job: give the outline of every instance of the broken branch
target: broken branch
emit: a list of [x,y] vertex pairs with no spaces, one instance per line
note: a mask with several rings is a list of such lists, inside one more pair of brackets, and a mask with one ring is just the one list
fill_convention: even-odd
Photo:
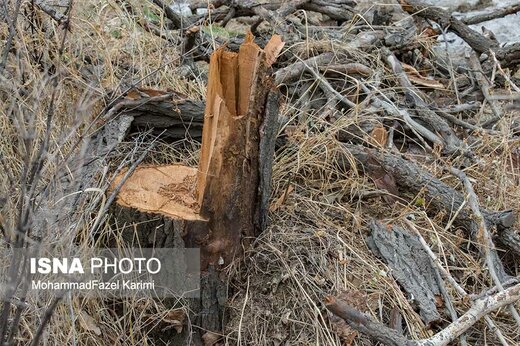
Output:
[[514,4],[510,6],[494,10],[490,12],[476,15],[472,16],[464,17],[462,20],[463,23],[467,25],[473,25],[481,23],[487,21],[495,19],[504,17],[511,14],[514,14],[520,11],[520,3]]
[[[473,213],[478,224],[479,232],[476,236],[482,245],[481,252],[484,254],[486,263],[492,279],[494,283],[499,289],[504,290],[499,277],[497,271],[503,271],[503,265],[495,252],[492,252],[495,248],[493,241],[489,232],[484,218],[480,210],[478,198],[473,188],[473,186],[464,172],[452,167],[451,172],[459,178],[463,183],[468,196],[468,203]],[[510,304],[509,309],[519,326],[520,326],[520,316],[514,306]]]
[[[434,210],[441,211],[455,211],[461,208],[456,217],[455,222],[469,231],[473,235],[478,234],[478,226],[475,222],[471,213],[466,208],[462,207],[465,202],[464,196],[458,191],[438,179],[432,174],[422,169],[416,164],[397,155],[386,153],[356,145],[350,144],[342,144],[357,161],[361,169],[370,171],[370,160],[376,160],[387,172],[393,176],[398,186],[414,194],[423,193],[429,204]],[[515,245],[506,242],[504,235],[508,232],[515,232],[511,229],[505,230],[511,227],[514,221],[513,211],[495,212],[485,210],[481,210],[484,218],[489,225],[493,225],[502,230],[498,232],[498,236],[504,244],[510,247]],[[346,168],[350,167],[348,157],[343,153],[339,153],[338,159],[338,163]],[[499,277],[502,273],[498,273]]]
[[443,346],[447,345],[465,332],[479,320],[490,313],[500,308],[513,303],[520,299],[520,283],[505,290],[483,299],[475,301],[473,306],[463,315],[444,329],[428,339],[418,340],[410,340],[404,337],[394,330],[377,321],[375,321],[367,315],[356,310],[346,303],[334,297],[330,296],[325,297],[324,302],[327,309],[337,316],[342,318],[353,328],[387,345],[396,346]]

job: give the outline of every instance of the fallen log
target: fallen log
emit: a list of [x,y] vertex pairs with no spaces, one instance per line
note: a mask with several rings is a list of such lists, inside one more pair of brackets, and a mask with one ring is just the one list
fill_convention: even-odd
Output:
[[[369,172],[382,169],[392,176],[398,187],[414,194],[423,193],[428,206],[438,212],[442,211],[457,212],[455,223],[469,231],[472,237],[476,237],[479,232],[479,226],[466,204],[463,194],[438,179],[432,174],[422,169],[418,165],[399,156],[356,145],[344,144],[345,149],[354,157],[360,169]],[[483,217],[490,228],[509,229],[514,223],[514,216],[512,211],[495,212],[482,210]],[[495,270],[501,282],[507,278],[495,249],[489,249],[494,259]],[[507,232],[502,231],[497,233],[500,240],[516,253],[520,253],[520,249],[514,247],[512,243],[507,244],[505,235]],[[351,163],[345,153],[340,153],[338,157],[338,163],[348,169]]]
[[401,4],[404,10],[411,14],[415,14],[421,17],[437,22],[442,27],[453,32],[467,42],[469,46],[479,53],[485,53],[491,48],[497,48],[499,43],[491,39],[470,28],[459,19],[453,16],[447,11],[441,8],[427,5],[415,0],[402,0]]
[[248,1],[230,2],[225,1],[219,4],[220,6],[225,5],[229,5],[236,9],[235,16],[250,16],[257,14],[259,8],[271,11],[280,11],[280,17],[283,18],[295,11],[301,9],[309,11],[313,11],[327,15],[333,19],[342,21],[350,19],[354,13],[352,7],[356,5],[356,2],[352,0],[300,0],[288,2],[280,1],[276,1],[246,0]]
[[[270,193],[271,164],[277,130],[278,95],[270,75],[270,67],[273,61],[266,56],[280,40],[275,36],[262,51],[254,42],[250,33],[237,54],[220,48],[211,56],[200,160],[197,168],[179,165],[157,166],[140,166],[122,185],[117,198],[117,220],[131,225],[130,230],[122,236],[132,244],[138,243],[144,247],[169,247],[200,248],[202,277],[200,299],[190,307],[195,313],[191,319],[199,330],[220,334],[224,324],[223,310],[226,300],[226,286],[220,277],[222,270],[241,257],[244,249],[263,229],[266,223],[267,204]],[[202,343],[203,335],[196,330],[193,343]],[[115,179],[114,186],[125,176],[123,172]]]
[[200,140],[202,136],[202,130],[204,119],[204,102],[186,99],[183,95],[178,95],[172,92],[167,92],[150,89],[134,88],[124,97],[115,103],[108,112],[107,117],[113,117],[119,115],[131,117],[132,121],[132,126],[131,130],[141,131],[151,129],[153,134],[159,135],[163,138],[171,140],[183,139],[188,137],[195,139]]

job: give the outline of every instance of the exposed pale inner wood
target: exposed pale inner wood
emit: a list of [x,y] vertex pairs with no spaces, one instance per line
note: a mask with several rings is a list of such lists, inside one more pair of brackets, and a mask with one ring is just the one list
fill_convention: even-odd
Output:
[[[262,73],[274,62],[283,45],[280,37],[275,35],[267,45],[268,55],[267,59],[262,49],[255,44],[250,32],[237,53],[227,51],[223,48],[216,50],[211,57],[208,82],[200,158],[197,169],[179,165],[139,167],[123,185],[118,195],[117,204],[144,212],[160,214],[176,219],[190,221],[203,220],[211,214],[219,226],[210,226],[213,236],[217,238],[230,238],[226,233],[231,226],[223,223],[232,209],[241,209],[234,213],[233,228],[239,229],[250,225],[257,191],[256,181],[259,140],[258,136],[265,96],[261,96],[256,88],[265,93],[264,80],[258,78],[258,70],[260,65],[264,66]],[[117,186],[126,173],[122,173],[116,178],[112,187]],[[235,206],[237,196],[243,199],[246,206]],[[240,238],[240,232],[232,241],[228,239],[231,244]]]
[[[117,201],[119,205],[134,208],[144,212],[160,213],[175,219],[192,220],[204,220],[199,214],[200,207],[195,197],[195,185],[197,169],[180,165],[169,165],[165,166],[138,167],[135,171],[126,181],[119,192]],[[123,173],[117,176],[112,186],[117,186],[125,174]]]
[[[206,103],[201,152],[199,163],[199,172],[197,178],[197,199],[202,206],[204,197],[208,194],[208,182],[215,183],[221,174],[226,156],[225,151],[229,151],[233,145],[239,142],[245,142],[245,147],[249,138],[249,125],[244,133],[238,130],[240,125],[249,121],[242,118],[248,116],[252,85],[255,81],[256,73],[262,51],[254,42],[253,37],[250,32],[237,53],[225,51],[222,47],[211,56]],[[248,149],[242,147],[241,152],[245,151],[247,156]],[[229,171],[223,174],[236,174]],[[231,169],[240,169],[238,166]]]

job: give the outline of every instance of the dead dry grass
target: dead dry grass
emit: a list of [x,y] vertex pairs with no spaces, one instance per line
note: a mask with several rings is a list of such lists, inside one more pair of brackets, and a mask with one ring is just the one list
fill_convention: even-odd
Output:
[[[135,18],[147,16],[150,20],[162,21],[160,13],[149,4],[139,1],[132,1],[133,15],[117,3],[109,1],[77,1],[73,8],[70,31],[67,35],[62,56],[57,56],[64,30],[40,11],[32,12],[30,2],[24,2],[18,24],[18,33],[0,85],[0,156],[2,164],[0,187],[2,198],[7,198],[1,207],[2,225],[6,230],[13,230],[19,213],[20,182],[25,168],[37,155],[39,144],[44,140],[46,123],[53,87],[54,78],[58,78],[48,153],[43,176],[37,187],[40,192],[61,173],[75,175],[74,167],[68,166],[70,151],[97,129],[97,116],[109,100],[133,84],[163,89],[172,89],[194,99],[200,99],[205,92],[203,82],[189,82],[181,78],[176,70],[179,63],[179,53],[159,38],[146,32],[138,26]],[[42,337],[43,345],[153,345],[162,339],[166,344],[176,333],[178,326],[171,317],[183,309],[184,304],[170,301],[166,302],[130,298],[123,304],[106,302],[103,298],[91,299],[66,296],[58,307]],[[44,241],[42,252],[51,249],[63,253],[87,256],[92,245],[91,231],[106,199],[98,198],[104,194],[109,176],[100,176],[98,180],[77,193],[81,195],[92,195],[82,204],[83,215],[66,215],[69,219],[62,222],[70,227],[55,229],[51,227],[39,230]],[[16,338],[17,345],[29,344],[51,301],[49,296],[30,295],[23,313],[19,333]],[[186,141],[174,147],[162,143],[152,149],[153,160],[163,163],[185,161],[193,164],[198,145]],[[114,168],[127,165],[146,149],[143,135],[121,145],[119,153],[113,157]],[[107,219],[100,227],[99,233],[114,234],[124,226]],[[59,201],[72,196],[64,196],[58,184],[53,186],[49,205],[59,205]],[[11,259],[3,239],[0,254],[0,265],[7,269]],[[6,25],[2,23],[0,36],[4,40],[8,32]],[[35,208],[34,217],[46,217],[45,213]],[[190,150],[178,151],[184,147]]]
[[[225,339],[227,344],[256,345],[342,345],[341,330],[334,326],[322,302],[326,294],[360,291],[362,304],[373,317],[387,324],[393,308],[401,312],[407,331],[412,338],[427,338],[431,333],[414,310],[413,302],[392,278],[388,267],[373,255],[365,243],[367,221],[374,217],[396,222],[413,213],[417,227],[444,265],[469,292],[478,293],[491,285],[487,273],[482,272],[481,259],[465,233],[453,228],[444,229],[446,215],[430,215],[418,196],[407,196],[410,203],[389,205],[380,198],[361,200],[353,196],[377,189],[362,172],[339,170],[335,162],[336,152],[343,150],[335,139],[336,132],[371,116],[366,109],[358,109],[331,125],[317,112],[308,112],[289,94],[282,116],[290,125],[280,131],[288,134],[287,142],[276,156],[273,179],[274,186],[270,227],[247,252],[246,260],[229,268],[230,286],[234,294],[230,300],[230,322]],[[41,189],[58,174],[70,168],[63,163],[74,144],[92,132],[99,113],[108,101],[134,83],[158,89],[172,89],[194,99],[201,99],[205,93],[204,80],[186,82],[178,73],[180,54],[166,42],[141,28],[135,18],[144,17],[159,24],[164,19],[156,8],[143,1],[129,1],[133,14],[118,1],[76,1],[63,56],[57,56],[63,31],[38,10],[35,18],[30,11],[19,19],[17,39],[0,86],[0,152],[2,163],[0,190],[7,200],[0,209],[5,230],[14,228],[20,191],[11,181],[19,181],[28,162],[36,156],[38,145],[43,139],[48,107],[56,70],[59,78],[47,165],[40,185]],[[136,299],[110,305],[100,299],[64,298],[44,333],[42,341],[49,345],[151,345],[159,339],[167,341],[177,333],[170,317],[184,305]],[[482,142],[474,150],[484,160],[465,172],[474,180],[482,206],[492,210],[520,209],[520,162],[519,141],[510,139],[509,126],[514,115],[511,111],[502,122],[497,134],[483,135]],[[70,229],[48,229],[44,244],[84,254],[92,244],[91,229],[102,206],[102,198],[87,199],[81,221],[70,219]],[[160,143],[151,150],[152,163],[183,162],[194,165],[198,154],[197,143],[186,141],[178,146]],[[16,342],[25,345],[32,337],[49,302],[45,297],[32,297],[26,304]],[[123,145],[118,156],[112,158],[115,167],[128,165],[146,148],[142,136]],[[511,346],[518,343],[520,333],[504,310],[491,315]],[[468,333],[468,342],[473,345],[497,344],[495,335],[480,321]],[[438,161],[432,163],[423,158],[419,160],[429,170],[460,189],[460,183],[443,170]],[[100,233],[115,234],[122,226],[109,218],[101,224]],[[469,308],[468,303],[455,298],[455,306],[459,314]],[[510,261],[506,264],[512,275],[518,275],[518,264]],[[371,345],[370,341],[362,336],[353,341],[353,345]],[[9,261],[2,244],[0,266],[6,266]],[[1,39],[7,36],[7,27],[1,24]],[[107,185],[101,179],[94,189]],[[64,197],[56,190],[55,201]],[[454,298],[458,293],[447,287]]]
[[[277,183],[274,195],[275,202],[288,190],[287,198],[272,214],[272,225],[254,244],[245,263],[232,270],[233,286],[239,291],[232,301],[232,308],[235,313],[229,337],[234,341],[240,332],[243,344],[266,345],[291,344],[312,344],[343,345],[344,341],[331,329],[331,318],[321,302],[324,295],[361,292],[369,313],[375,318],[388,324],[392,309],[397,308],[402,314],[407,330],[413,338],[427,338],[433,332],[424,325],[414,307],[413,298],[407,296],[391,276],[389,268],[372,254],[364,240],[369,233],[366,224],[372,218],[383,219],[391,223],[399,222],[408,215],[412,215],[423,236],[448,270],[469,291],[480,292],[490,285],[478,254],[465,233],[453,227],[444,229],[446,215],[428,215],[423,205],[389,205],[379,198],[363,201],[351,197],[363,192],[376,190],[372,182],[356,172],[339,172],[333,163],[334,151],[341,150],[330,135],[324,134],[303,139],[294,144],[293,152],[283,152],[278,155],[273,178]],[[483,198],[481,203],[491,209],[504,207],[503,203],[514,209],[518,204],[518,185],[512,185],[519,174],[498,173],[492,167],[507,159],[507,154],[485,162],[485,169],[470,173],[477,182],[486,180],[486,184],[477,184],[480,188],[480,196],[499,196],[507,193],[507,199]],[[482,321],[474,326],[466,336],[471,345],[497,344],[498,340]],[[515,344],[519,333],[507,313],[499,312],[492,316],[511,344]],[[455,307],[460,314],[469,308],[466,301],[456,300]],[[355,340],[354,345],[371,345],[371,341],[362,337]],[[487,152],[505,150],[500,145],[481,148]],[[447,173],[439,176],[458,184]],[[517,264],[509,262],[507,268],[517,270]],[[456,291],[449,287],[449,293],[458,298]],[[411,202],[419,196],[409,196]],[[445,322],[449,322],[449,316],[444,315]],[[436,169],[425,164],[426,169]]]

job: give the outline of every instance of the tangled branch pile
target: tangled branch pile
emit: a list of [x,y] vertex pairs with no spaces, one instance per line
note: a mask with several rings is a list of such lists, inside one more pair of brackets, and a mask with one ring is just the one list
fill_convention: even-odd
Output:
[[[469,294],[477,294],[487,286],[499,291],[517,283],[515,259],[520,253],[519,233],[514,228],[518,200],[514,193],[503,199],[490,193],[499,176],[503,186],[518,186],[518,71],[520,43],[499,44],[489,32],[482,34],[467,26],[518,11],[518,6],[474,17],[457,18],[447,11],[413,1],[391,2],[379,5],[338,0],[323,2],[310,0],[278,4],[249,1],[231,6],[218,18],[223,3],[215,4],[215,21],[228,28],[234,21],[252,24],[252,31],[262,38],[272,31],[284,37],[286,47],[278,59],[276,81],[288,100],[283,117],[277,170],[278,198],[272,205],[274,213],[273,229],[260,239],[238,282],[247,288],[237,305],[239,339],[245,333],[257,344],[275,329],[280,340],[298,340],[309,335],[293,324],[312,321],[316,333],[326,344],[338,337],[348,343],[353,341],[353,331],[323,311],[318,302],[319,292],[336,292],[339,298],[326,298],[326,305],[330,311],[346,320],[349,326],[382,343],[398,345],[411,344],[445,345],[456,339],[466,345],[473,333],[464,334],[481,316],[500,343],[507,344],[518,337],[520,318],[514,305],[510,305],[504,318],[509,319],[508,327],[497,328],[484,306],[495,310],[506,305],[468,299]],[[367,254],[359,227],[372,233],[366,242],[373,255],[386,263],[393,288],[409,298],[399,308],[379,307],[380,315],[398,331],[393,331],[362,312],[366,309],[355,292],[371,292],[366,283],[352,283],[358,269],[367,281]],[[190,22],[185,47],[192,48],[194,60],[203,56],[211,39]],[[303,318],[297,309],[285,304],[281,320],[287,327],[274,327],[261,313],[280,317],[278,299],[291,301],[307,310]],[[490,174],[491,157],[508,157],[510,161],[497,176]],[[447,32],[453,32],[468,44],[458,52],[448,45]],[[470,280],[451,268],[461,265],[480,273]],[[504,291],[509,303],[518,301],[518,285]],[[398,315],[412,314],[407,320],[408,330],[404,332]],[[361,172],[374,183],[364,186],[355,172]],[[475,188],[489,196],[486,202],[480,203]],[[450,255],[439,262],[438,255],[446,250],[447,242]],[[341,262],[345,277],[338,277],[338,266]],[[324,327],[331,323],[337,336]],[[251,332],[250,325],[266,326]],[[468,315],[479,316],[466,323]],[[417,343],[406,338],[423,338]],[[371,209],[373,202],[382,209]],[[270,288],[261,287],[266,279]],[[365,222],[373,218],[387,220]],[[443,330],[428,339],[435,330]]]
[[[58,209],[63,197],[95,184],[106,193],[111,178],[104,168],[139,163],[152,149],[143,149],[151,135],[158,140],[149,161],[166,163],[182,161],[194,164],[204,115],[204,90],[210,53],[223,44],[234,50],[243,42],[246,30],[251,30],[262,48],[273,33],[281,36],[285,44],[273,66],[274,79],[284,97],[280,113],[269,227],[247,251],[246,259],[227,268],[231,296],[227,304],[228,323],[222,334],[206,333],[206,346],[226,342],[233,344],[372,344],[373,340],[392,345],[445,345],[456,339],[460,344],[517,344],[520,333],[518,266],[520,239],[516,215],[520,206],[520,43],[498,42],[488,30],[475,29],[487,20],[517,13],[519,4],[476,16],[456,16],[445,10],[412,1],[294,0],[196,1],[168,6],[160,0],[147,2],[117,1],[110,5],[126,25],[95,33],[76,24],[75,19],[88,17],[84,3],[75,11],[62,13],[42,0],[21,6],[22,10],[42,11],[49,16],[47,26],[65,32],[70,24],[73,43],[48,47],[52,57],[31,50],[39,35],[16,43],[14,26],[31,23],[28,15],[5,30],[6,46],[1,67],[10,77],[2,89],[2,112],[6,112],[6,134],[1,147],[13,147],[8,138],[26,139],[19,129],[35,125],[27,120],[16,123],[15,112],[28,112],[25,106],[13,111],[7,105],[25,98],[44,99],[36,84],[24,84],[27,68],[34,80],[45,80],[47,74],[74,81],[60,86],[77,97],[87,91],[94,92],[100,115],[81,124],[62,121],[80,141],[93,137],[81,150],[68,144],[64,162],[86,168],[79,182],[49,175],[40,184],[57,181],[51,188],[67,187],[44,206]],[[90,335],[85,344],[105,343],[96,331],[103,330],[116,345],[131,341],[132,336],[122,337],[130,324],[140,338],[155,338],[146,331],[150,324],[161,325],[166,319],[148,311],[162,311],[162,306],[133,302],[143,314],[128,317],[120,324],[110,323],[117,315],[88,308],[100,327],[83,327]],[[55,222],[81,218],[66,241],[76,243],[79,228],[89,236],[103,232],[117,233],[119,226],[107,212],[114,195],[99,209],[100,200],[79,195],[76,207],[65,216]],[[59,131],[56,123],[39,132],[49,156],[24,148],[36,162],[47,162],[59,172],[60,147],[56,143],[69,143],[70,138],[62,135],[56,142],[50,131]],[[134,48],[96,50],[96,42],[79,41],[90,35],[139,42]],[[2,184],[22,178],[25,159],[15,150],[5,150],[11,163],[0,162],[14,174]],[[15,197],[7,202],[6,220],[17,220],[19,203]],[[27,326],[38,324],[39,307],[23,315]],[[38,221],[42,208],[22,203],[29,216]],[[58,341],[60,319],[49,324],[50,334]],[[189,321],[176,316],[175,330],[180,332]],[[453,46],[450,39],[454,33],[465,41],[465,46]],[[56,102],[68,113],[63,91]],[[53,195],[43,187],[44,195],[30,191],[35,199]],[[42,124],[47,112],[34,117]],[[71,310],[86,308],[77,301]],[[62,308],[59,317],[70,313]],[[106,7],[94,7],[101,14]]]

